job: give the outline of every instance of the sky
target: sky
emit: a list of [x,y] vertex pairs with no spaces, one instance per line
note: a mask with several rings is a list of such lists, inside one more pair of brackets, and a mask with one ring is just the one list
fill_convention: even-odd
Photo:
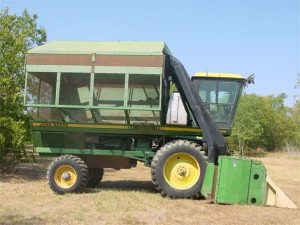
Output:
[[58,40],[105,41],[127,41],[131,40],[144,41],[165,41],[172,52],[183,64],[190,75],[202,71],[207,72],[238,73],[246,77],[255,73],[255,84],[246,88],[246,93],[254,93],[260,95],[277,95],[281,93],[287,93],[286,105],[291,106],[295,103],[295,96],[300,94],[300,89],[294,89],[297,82],[297,76],[300,72],[300,0],[256,0],[239,1],[235,0],[227,1],[216,0],[180,1],[163,0],[159,1],[149,1],[143,0],[137,1],[104,1],[88,0],[84,1],[52,0],[29,1],[23,0],[0,0],[0,9],[8,6],[11,12],[19,14],[26,8],[31,13],[37,13],[39,25],[45,28],[47,32],[48,41]]

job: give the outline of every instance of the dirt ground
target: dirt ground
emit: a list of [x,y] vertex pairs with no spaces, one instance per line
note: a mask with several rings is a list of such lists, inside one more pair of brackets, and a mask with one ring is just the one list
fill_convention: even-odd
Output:
[[[84,194],[70,194],[62,196],[52,193],[47,185],[46,176],[46,171],[51,159],[40,159],[34,164],[23,164],[19,165],[15,174],[0,176],[0,224],[114,224],[221,224],[259,224],[281,224],[300,224],[300,210],[266,207],[211,204],[204,200],[173,200],[162,197],[154,191],[150,178],[149,168],[139,164],[137,168],[129,170],[106,170],[102,183],[98,188],[86,190]],[[260,158],[268,169],[268,173],[277,184],[292,200],[300,209],[300,158],[278,153],[269,155],[264,158]]]

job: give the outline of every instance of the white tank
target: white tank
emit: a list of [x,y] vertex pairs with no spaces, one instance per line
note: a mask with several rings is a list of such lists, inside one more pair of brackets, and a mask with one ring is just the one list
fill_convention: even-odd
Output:
[[167,115],[167,119],[166,123],[168,124],[177,125],[187,125],[187,114],[185,109],[180,95],[178,92],[175,92],[171,94],[169,102]]

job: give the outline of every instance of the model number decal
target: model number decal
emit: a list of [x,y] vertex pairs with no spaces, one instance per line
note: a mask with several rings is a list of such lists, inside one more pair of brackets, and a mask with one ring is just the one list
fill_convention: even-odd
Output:
[[40,123],[40,126],[46,126],[61,127],[68,127],[68,125],[64,123],[50,123],[44,122],[46,123]]

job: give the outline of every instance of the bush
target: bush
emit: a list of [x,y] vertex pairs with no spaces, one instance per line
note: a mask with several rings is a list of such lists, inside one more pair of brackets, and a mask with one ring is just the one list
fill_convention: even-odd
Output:
[[1,172],[9,172],[21,158],[26,157],[26,152],[24,149],[24,144],[26,140],[26,136],[27,131],[24,126],[24,121],[16,121],[9,117],[2,117],[0,120],[0,168]]

